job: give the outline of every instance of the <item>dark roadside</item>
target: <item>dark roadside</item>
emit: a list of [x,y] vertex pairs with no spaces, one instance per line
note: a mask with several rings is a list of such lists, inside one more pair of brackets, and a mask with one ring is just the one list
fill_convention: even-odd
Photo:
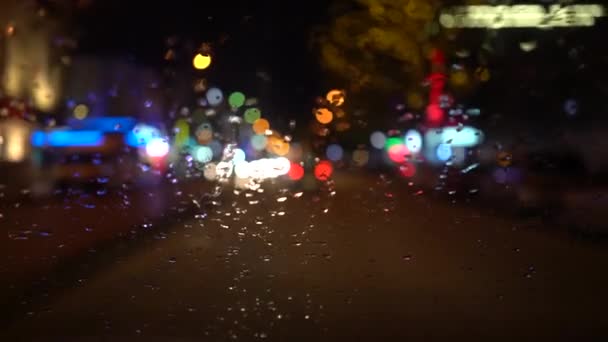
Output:
[[[103,255],[115,255],[111,251],[117,249],[129,249],[139,242],[142,235],[165,238],[162,228],[205,212],[192,202],[212,190],[212,184],[200,179],[175,183],[163,182],[153,186],[116,189],[105,192],[93,189],[70,192],[58,192],[55,196],[42,200],[33,199],[26,191],[8,201],[3,201],[4,222],[10,222],[11,226],[6,228],[8,237],[2,241],[7,261],[0,270],[5,290],[2,300],[7,314],[14,309],[30,306],[26,298],[44,298],[47,288],[61,288],[61,283],[74,283],[79,280],[70,278],[75,268],[94,273],[103,265],[108,265]],[[579,211],[566,211],[567,200],[578,194],[582,196],[596,192],[597,188],[574,188],[571,180],[558,178],[538,180],[530,179],[525,184],[532,184],[541,195],[529,209],[519,196],[520,188],[497,183],[488,178],[488,172],[480,169],[463,178],[451,177],[455,181],[437,189],[438,175],[421,168],[417,176],[409,180],[386,173],[373,174],[367,170],[337,170],[335,178],[343,183],[360,178],[347,176],[353,171],[367,178],[372,177],[378,182],[389,181],[409,188],[414,196],[430,196],[453,202],[455,205],[480,207],[498,216],[529,215],[530,228],[555,227],[555,223],[581,231],[580,220],[569,226],[567,221],[560,221],[562,217],[576,218],[581,213],[596,227],[601,227],[606,214],[599,207],[592,217],[587,209],[588,202],[575,202]],[[589,201],[593,205],[598,205],[594,197]],[[233,193],[230,188],[224,195]]]
[[4,197],[0,204],[3,213],[0,219],[6,234],[4,239],[0,239],[0,247],[5,257],[5,262],[0,267],[0,277],[4,291],[1,300],[4,308],[14,307],[29,292],[44,288],[51,282],[61,277],[62,269],[68,269],[83,260],[89,255],[110,247],[142,231],[151,230],[183,215],[192,215],[197,208],[193,201],[201,198],[203,194],[211,190],[211,184],[201,179],[172,183],[165,181],[145,186],[116,188],[91,187],[56,190],[51,196],[44,198],[34,198],[26,191]]
[[313,192],[303,180],[302,188],[286,190],[284,184],[264,186],[264,194],[234,195],[229,190],[205,220],[195,218],[173,219],[134,234],[73,263],[71,270],[65,269],[52,288],[35,293],[39,298],[21,307],[22,313],[3,330],[9,340],[92,340],[92,335],[98,340],[229,340],[235,333],[241,339],[253,340],[262,333],[270,340],[376,340],[380,337],[422,340],[444,340],[455,335],[484,341],[501,336],[513,339],[567,340],[575,336],[605,336],[601,304],[606,283],[600,271],[606,262],[604,245],[574,240],[559,231],[539,231],[523,228],[520,220],[496,216],[475,206],[437,200],[416,185],[404,187],[395,177],[363,171],[334,173],[336,195],[329,191]]
[[[144,187],[127,187],[115,189],[88,189],[73,191],[63,190],[48,198],[35,200],[26,190],[1,198],[0,203],[3,213],[0,217],[7,235],[1,241],[7,260],[0,270],[8,288],[18,288],[17,284],[35,279],[37,275],[47,274],[64,261],[95,249],[97,245],[127,235],[134,230],[149,229],[160,220],[175,217],[194,206],[192,200],[211,190],[212,184],[200,179],[191,179],[173,184],[164,181],[158,184]],[[481,168],[466,173],[458,172],[444,179],[434,170],[427,169],[421,166],[414,178],[406,179],[397,176],[392,179],[402,180],[402,186],[410,187],[421,194],[435,196],[455,203],[484,207],[500,215],[538,218],[544,221],[570,230],[597,235],[607,234],[607,213],[603,209],[608,202],[608,188],[590,184],[583,184],[584,180],[530,173],[526,174],[521,184],[502,184],[495,181],[489,171]]]
[[[439,197],[449,201],[479,206],[495,211],[497,215],[524,217],[539,220],[578,235],[596,238],[608,238],[608,213],[605,209],[608,205],[608,185],[607,178],[596,175],[577,174],[520,168],[491,168],[481,166],[468,171],[452,170],[443,179],[439,170],[422,166],[412,182]],[[497,172],[508,174],[517,174],[516,179],[505,181],[496,177]]]

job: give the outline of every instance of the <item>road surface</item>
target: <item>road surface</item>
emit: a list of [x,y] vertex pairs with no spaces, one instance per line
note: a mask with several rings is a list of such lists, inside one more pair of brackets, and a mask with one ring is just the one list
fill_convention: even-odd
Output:
[[267,185],[264,193],[225,193],[220,203],[207,203],[209,208],[173,218],[151,229],[138,228],[110,245],[104,245],[48,276],[46,283],[29,292],[19,305],[8,308],[10,318],[2,330],[4,341],[231,341],[374,341],[467,339],[472,340],[574,340],[608,338],[608,317],[605,312],[608,301],[608,250],[606,242],[577,238],[533,220],[522,221],[459,199],[456,203],[424,193],[404,182],[370,175],[337,176],[335,185],[309,192]]

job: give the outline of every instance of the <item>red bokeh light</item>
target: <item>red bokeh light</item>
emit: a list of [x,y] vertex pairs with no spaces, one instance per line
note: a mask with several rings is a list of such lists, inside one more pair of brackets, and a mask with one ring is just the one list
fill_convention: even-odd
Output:
[[446,60],[445,55],[442,50],[436,48],[432,49],[432,50],[430,54],[430,59],[432,64],[441,65],[445,64]]
[[427,118],[427,122],[434,124],[440,124],[444,119],[444,112],[442,108],[437,104],[431,104],[427,106],[426,110]]
[[298,163],[292,163],[288,175],[291,180],[297,181],[302,179],[304,175],[304,168]]
[[429,103],[439,103],[439,98],[442,94],[444,90],[447,79],[445,74],[439,72],[434,72],[426,78],[429,83],[430,88],[429,97]]
[[410,178],[414,176],[416,172],[416,168],[414,164],[409,162],[407,162],[405,163],[399,167],[400,174],[405,177],[408,178]]
[[402,163],[406,162],[406,158],[410,155],[410,152],[405,144],[398,144],[391,146],[388,150],[388,155],[391,160],[392,161],[396,163]]
[[162,156],[164,157],[149,157],[150,166],[155,170],[157,171],[164,172],[168,169],[168,165],[166,156]]
[[315,176],[318,180],[324,181],[328,180],[331,176],[333,172],[333,167],[331,163],[331,162],[325,160],[320,162],[315,166],[314,172]]

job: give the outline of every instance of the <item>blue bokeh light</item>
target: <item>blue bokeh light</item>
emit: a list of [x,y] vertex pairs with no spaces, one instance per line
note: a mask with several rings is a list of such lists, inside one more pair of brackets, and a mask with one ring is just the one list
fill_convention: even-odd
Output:
[[437,147],[436,152],[437,158],[441,161],[447,161],[451,158],[453,153],[452,151],[452,147],[448,144],[439,144]]
[[125,137],[126,142],[129,146],[136,147],[142,147],[147,145],[150,140],[161,137],[162,135],[159,129],[155,127],[149,125],[143,124],[137,124],[133,129],[129,131]]
[[235,165],[241,162],[242,162],[246,161],[246,156],[245,152],[241,149],[237,148],[238,149],[235,149],[233,153],[234,153],[232,160]]
[[57,147],[93,147],[102,145],[104,142],[104,136],[102,132],[98,131],[70,130],[59,130],[50,132],[38,131],[34,131],[31,137],[31,142],[34,147],[42,147],[46,146]]
[[329,160],[336,162],[336,161],[340,161],[343,157],[343,151],[342,147],[336,144],[332,144],[327,147],[326,151],[326,155]]
[[126,133],[131,130],[136,126],[136,119],[129,117],[95,117],[93,118],[87,118],[80,120],[74,118],[68,119],[68,125],[74,129],[87,130],[95,130],[107,133],[115,132],[118,133]]

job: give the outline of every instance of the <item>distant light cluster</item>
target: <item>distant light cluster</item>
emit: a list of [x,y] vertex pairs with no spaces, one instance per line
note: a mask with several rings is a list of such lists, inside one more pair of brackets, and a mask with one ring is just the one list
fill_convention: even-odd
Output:
[[498,6],[480,5],[451,7],[442,11],[439,18],[440,23],[447,28],[494,28],[517,27],[533,27],[540,28],[586,26],[594,26],[596,18],[604,16],[605,12],[603,5],[593,4],[595,5],[570,5],[566,6],[552,5],[548,7],[548,12],[543,5],[516,5],[510,6],[502,5]]

